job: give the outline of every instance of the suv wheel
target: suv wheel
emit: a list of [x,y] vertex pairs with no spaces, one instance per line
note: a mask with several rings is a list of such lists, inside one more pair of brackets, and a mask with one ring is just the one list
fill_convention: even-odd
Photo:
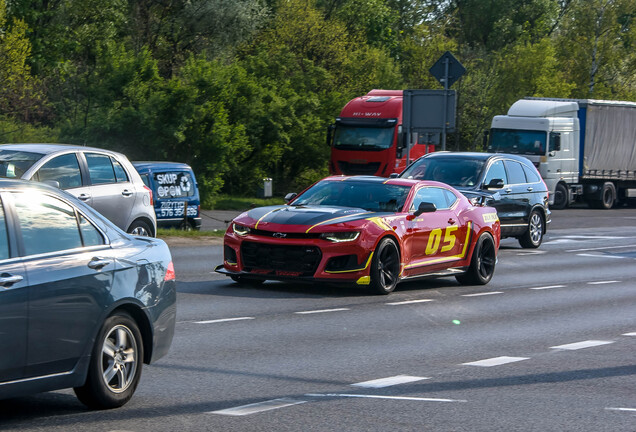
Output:
[[528,226],[528,228],[522,236],[518,238],[520,245],[524,248],[537,248],[541,245],[543,238],[543,218],[541,214],[537,210],[533,210],[530,215]]

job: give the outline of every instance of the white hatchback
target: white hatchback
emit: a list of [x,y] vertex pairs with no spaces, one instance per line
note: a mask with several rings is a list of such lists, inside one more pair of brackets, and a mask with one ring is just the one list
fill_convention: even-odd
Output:
[[145,186],[139,175],[125,155],[104,149],[60,144],[0,144],[0,177],[33,180],[50,184],[65,190],[95,209],[124,231],[137,235],[156,236],[156,221],[151,190]]

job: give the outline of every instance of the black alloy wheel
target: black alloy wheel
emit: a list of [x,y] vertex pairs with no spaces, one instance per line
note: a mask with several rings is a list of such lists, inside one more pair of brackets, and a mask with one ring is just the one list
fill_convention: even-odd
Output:
[[456,276],[456,280],[463,285],[485,285],[491,280],[494,274],[497,259],[495,246],[492,237],[487,233],[483,233],[478,240],[472,255],[470,266],[466,272]]
[[389,238],[384,238],[379,244],[374,253],[371,266],[370,279],[370,287],[371,291],[377,294],[388,294],[394,290],[399,280],[400,264],[400,256],[398,248],[394,241]]

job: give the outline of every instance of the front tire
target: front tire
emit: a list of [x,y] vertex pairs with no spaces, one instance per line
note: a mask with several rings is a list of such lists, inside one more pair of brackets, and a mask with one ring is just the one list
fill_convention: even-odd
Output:
[[530,215],[527,230],[522,236],[518,238],[520,245],[524,248],[538,248],[541,244],[543,239],[544,229],[544,224],[542,215],[537,210],[533,210]]
[[474,249],[469,268],[465,273],[455,276],[457,281],[463,285],[485,285],[491,280],[494,274],[496,262],[496,251],[494,242],[491,236],[484,232],[479,238]]
[[400,264],[400,256],[398,248],[394,241],[388,238],[384,238],[379,244],[375,251],[372,261],[370,273],[370,289],[373,293],[387,295],[394,290],[399,280]]
[[141,376],[143,360],[143,341],[138,326],[129,314],[123,312],[119,312],[106,319],[98,335],[92,352],[86,381],[84,385],[74,389],[75,393],[80,401],[90,408],[95,409],[109,409],[122,406],[130,400],[136,389]]

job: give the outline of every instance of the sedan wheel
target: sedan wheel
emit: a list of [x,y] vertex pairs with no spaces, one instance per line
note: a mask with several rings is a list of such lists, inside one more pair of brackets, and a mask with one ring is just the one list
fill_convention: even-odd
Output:
[[491,280],[494,274],[497,259],[495,246],[492,238],[489,234],[483,233],[476,243],[468,270],[464,273],[456,276],[457,281],[464,285],[485,285]]
[[97,340],[91,357],[87,379],[84,386],[73,389],[81,402],[91,408],[102,409],[115,408],[123,405],[133,396],[141,375],[143,358],[143,345],[140,332],[134,320],[126,313],[120,312],[108,318],[105,322]]
[[374,293],[381,294],[388,294],[394,290],[399,280],[400,264],[400,260],[399,251],[394,241],[388,238],[384,238],[379,244],[375,251],[371,266],[370,283],[370,288]]
[[138,220],[132,223],[128,229],[128,233],[133,235],[142,236],[153,236],[150,226],[146,223]]
[[541,245],[543,238],[543,219],[537,210],[533,210],[530,216],[530,218],[527,231],[518,239],[520,244],[524,248],[537,248]]

